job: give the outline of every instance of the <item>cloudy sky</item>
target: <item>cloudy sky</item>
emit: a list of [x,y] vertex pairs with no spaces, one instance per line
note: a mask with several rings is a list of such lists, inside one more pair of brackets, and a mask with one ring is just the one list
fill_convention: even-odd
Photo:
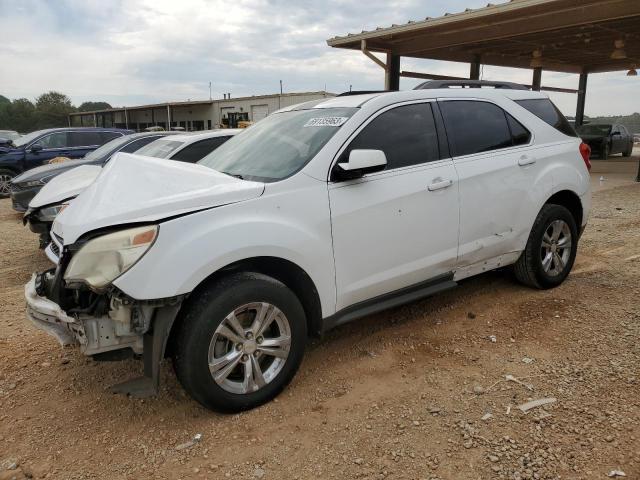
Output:
[[[77,104],[87,100],[106,101],[115,106],[167,101],[208,98],[210,80],[214,98],[221,98],[224,91],[234,96],[275,93],[282,79],[285,91],[346,91],[352,84],[354,89],[378,89],[383,87],[383,71],[359,52],[331,49],[326,44],[326,38],[363,30],[486,5],[486,0],[273,0],[0,0],[0,94],[13,99],[23,97],[32,99],[42,92],[53,89],[67,94]],[[590,75],[586,111],[588,115],[633,113],[640,110],[640,77],[630,78],[617,73]],[[401,69],[462,76],[468,75],[468,65],[405,59]],[[524,70],[484,67],[483,78],[530,82],[531,72]],[[577,75],[544,73],[543,85],[577,88]],[[575,94],[552,94],[553,99],[567,115],[575,112]],[[411,89],[419,81],[402,78],[401,89]]]

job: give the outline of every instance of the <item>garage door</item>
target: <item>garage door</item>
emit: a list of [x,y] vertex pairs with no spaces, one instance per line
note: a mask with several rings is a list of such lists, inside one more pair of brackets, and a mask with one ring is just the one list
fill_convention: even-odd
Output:
[[268,105],[253,105],[251,106],[252,118],[252,122],[256,122],[266,117],[269,113],[268,109]]

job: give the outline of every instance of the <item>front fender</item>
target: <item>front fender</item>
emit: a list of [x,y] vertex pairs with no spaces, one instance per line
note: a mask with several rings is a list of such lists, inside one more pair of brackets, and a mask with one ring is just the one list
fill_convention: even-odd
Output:
[[163,298],[189,293],[208,277],[228,265],[245,259],[264,256],[280,258],[292,262],[304,270],[315,284],[320,297],[323,316],[332,314],[335,309],[335,281],[329,213],[325,183],[300,193],[305,197],[298,199],[295,191],[285,195],[274,195],[198,212],[161,223],[157,240],[148,253],[127,272],[114,281],[114,285],[131,297],[141,300]]

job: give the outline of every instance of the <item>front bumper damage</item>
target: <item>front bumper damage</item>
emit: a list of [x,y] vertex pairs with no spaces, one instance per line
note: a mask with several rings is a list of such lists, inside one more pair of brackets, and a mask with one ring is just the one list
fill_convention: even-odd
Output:
[[57,269],[33,275],[31,279],[25,286],[26,309],[27,317],[36,327],[55,337],[61,345],[72,345],[78,347],[81,352],[98,360],[115,360],[133,356],[144,359],[144,376],[112,387],[113,392],[143,397],[156,394],[159,386],[159,366],[165,352],[168,336],[182,301],[182,297],[149,301],[136,301],[115,290],[101,295],[66,288],[62,285],[61,268],[60,264]]

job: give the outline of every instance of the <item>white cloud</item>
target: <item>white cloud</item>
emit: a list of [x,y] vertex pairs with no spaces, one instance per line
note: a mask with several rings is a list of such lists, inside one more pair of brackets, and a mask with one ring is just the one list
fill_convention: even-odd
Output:
[[[231,92],[236,96],[277,92],[281,79],[288,91],[318,90],[345,91],[352,85],[354,89],[383,88],[383,70],[358,52],[330,49],[325,40],[334,36],[461,10],[486,4],[486,0],[437,0],[427,3],[417,0],[369,0],[364,7],[360,1],[262,0],[120,0],[113,2],[94,0],[0,0],[2,15],[0,19],[0,94],[13,98],[24,97],[32,98],[47,90],[54,89],[66,93],[77,103],[86,100],[105,100],[118,106],[146,102],[207,98],[209,80],[213,83],[214,96],[221,97],[223,92]],[[591,75],[586,113],[599,114],[629,113],[640,110],[640,101],[635,93],[638,80],[619,73]],[[464,76],[468,74],[468,65],[403,59],[403,69]],[[484,67],[484,78],[530,82],[531,72],[524,70]],[[543,84],[577,88],[577,75],[544,73]],[[575,95],[551,94],[564,113],[571,114],[575,111]],[[402,79],[402,88],[412,88],[419,80]]]

